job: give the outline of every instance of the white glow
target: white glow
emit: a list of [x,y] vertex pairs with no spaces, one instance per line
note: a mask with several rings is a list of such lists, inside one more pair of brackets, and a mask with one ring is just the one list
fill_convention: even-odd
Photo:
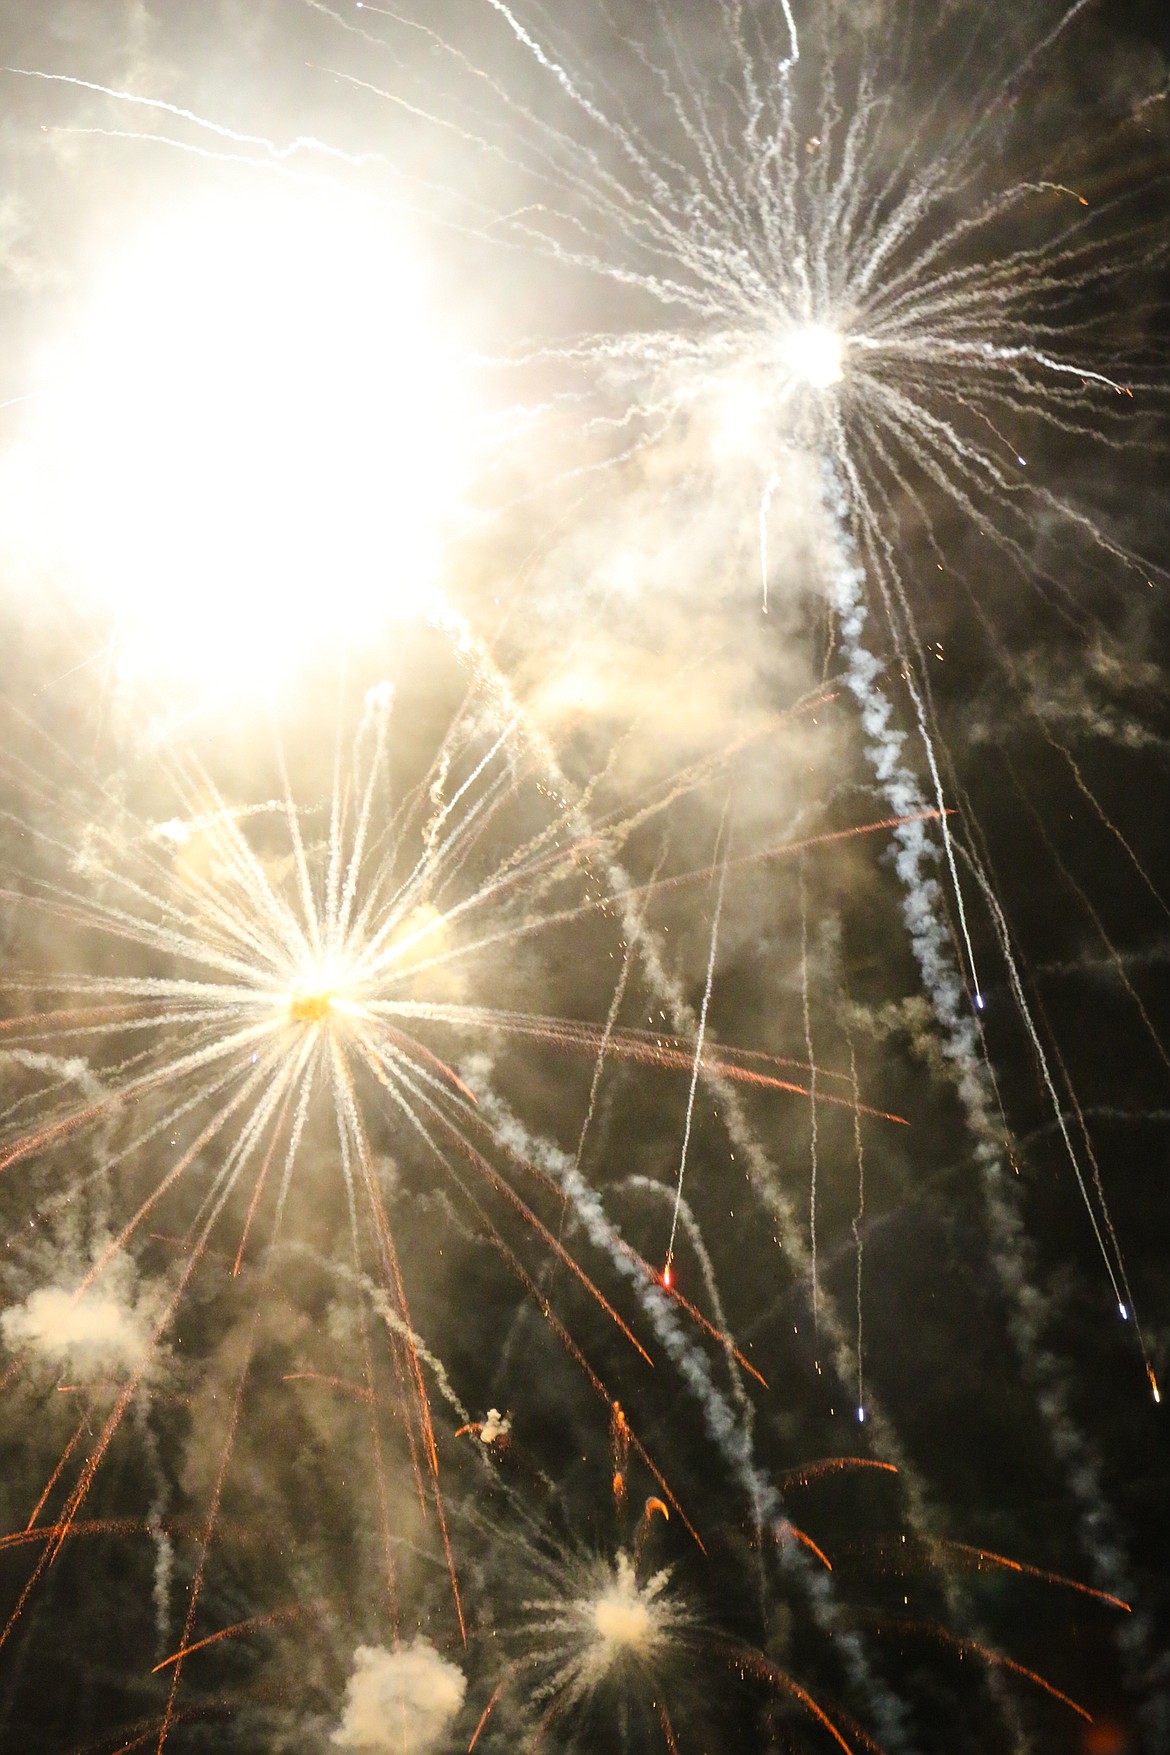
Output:
[[816,389],[826,389],[841,381],[844,375],[844,340],[839,332],[819,324],[808,324],[792,331],[785,343],[785,357],[794,376]]
[[266,192],[263,198],[206,204],[156,219],[109,265],[81,327],[47,361],[50,392],[36,401],[22,446],[5,468],[5,525],[17,509],[21,550],[36,564],[53,568],[103,606],[125,665],[190,677],[202,687],[270,680],[325,643],[359,640],[387,617],[425,607],[435,577],[442,521],[453,512],[461,486],[460,418],[451,363],[439,346],[423,285],[408,251],[353,206]]
[[711,443],[712,455],[717,462],[736,462],[759,453],[761,447],[768,443],[769,378],[758,369],[753,372],[732,376],[720,383],[712,401],[712,420]]

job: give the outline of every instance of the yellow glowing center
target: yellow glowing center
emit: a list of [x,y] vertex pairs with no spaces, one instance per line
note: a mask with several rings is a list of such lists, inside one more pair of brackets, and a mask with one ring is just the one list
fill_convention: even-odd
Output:
[[294,988],[289,998],[289,1015],[294,1021],[306,1023],[321,1022],[332,1012],[335,995],[331,988],[307,985]]

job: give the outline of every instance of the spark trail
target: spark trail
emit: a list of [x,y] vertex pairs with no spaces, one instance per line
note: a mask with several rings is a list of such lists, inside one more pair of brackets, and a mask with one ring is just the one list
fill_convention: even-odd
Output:
[[[1086,0],[1056,10],[1020,57],[912,10],[898,47],[943,58],[944,71],[906,133],[882,81],[883,55],[858,36],[859,71],[844,75],[832,62],[820,13],[803,23],[786,4],[778,37],[760,7],[738,3],[715,8],[699,48],[656,6],[651,30],[621,37],[622,60],[645,75],[654,94],[656,130],[636,121],[627,86],[575,55],[571,29],[493,0],[483,0],[552,90],[544,107],[510,96],[486,38],[480,66],[462,46],[429,33],[452,64],[445,116],[457,111],[463,81],[489,88],[498,108],[475,102],[481,144],[510,159],[531,181],[533,200],[495,222],[492,233],[642,300],[635,320],[499,362],[513,370],[560,368],[570,408],[587,411],[590,431],[610,423],[626,455],[682,432],[695,447],[725,445],[730,430],[744,470],[758,479],[765,593],[769,523],[808,528],[822,550],[826,593],[838,616],[853,592],[884,630],[929,776],[925,789],[935,809],[971,1006],[985,1006],[960,863],[975,863],[977,893],[986,882],[970,844],[956,845],[925,651],[897,541],[908,508],[943,565],[937,530],[945,509],[961,513],[1021,580],[1075,620],[1066,571],[1085,546],[1142,582],[1162,574],[1030,472],[1013,430],[1091,441],[1113,456],[1132,440],[1132,399],[1155,397],[1149,358],[1092,364],[1110,351],[1106,320],[1090,298],[1106,282],[1139,288],[1167,254],[1167,240],[1144,221],[1145,184],[1091,203],[1045,169],[997,184],[987,161],[1011,151],[1007,122],[1027,78],[1078,24]],[[1107,1271],[1115,1286],[1126,1277],[1101,1190],[1088,1202]],[[868,741],[877,780],[889,798],[889,761],[907,740],[891,695],[884,744]],[[1035,554],[1035,521],[1051,531],[1048,559]],[[837,574],[842,547],[859,576],[845,588]]]
[[[482,147],[520,168],[532,197],[494,222],[493,233],[520,251],[540,253],[597,288],[595,333],[550,340],[499,363],[516,372],[559,370],[565,402],[594,435],[608,426],[623,460],[671,439],[712,455],[731,438],[759,492],[763,589],[770,590],[770,533],[781,521],[812,532],[876,782],[902,824],[894,834],[907,929],[947,1058],[952,1062],[981,1170],[990,1242],[1022,1360],[1034,1379],[1103,1589],[1124,1596],[1128,1583],[1093,1461],[1070,1416],[1066,1374],[1044,1337],[1046,1310],[1032,1279],[1015,1192],[1005,1169],[997,1093],[974,1022],[986,1004],[974,939],[986,936],[1037,1057],[1120,1314],[1137,1335],[1144,1370],[1157,1393],[1100,1179],[1082,1168],[1025,994],[1003,911],[975,850],[957,836],[946,805],[952,771],[940,735],[902,534],[911,522],[940,570],[949,570],[941,529],[958,518],[1074,631],[1087,623],[1067,578],[1085,555],[1119,582],[1166,583],[1166,574],[1047,483],[1027,454],[1070,440],[1114,461],[1139,437],[1130,410],[1157,397],[1152,356],[1118,354],[1108,324],[1124,297],[1140,298],[1169,249],[1146,215],[1165,185],[1135,177],[1098,196],[1081,191],[1098,179],[1091,142],[1020,173],[1012,119],[1028,84],[1087,22],[1088,0],[1042,8],[1030,46],[991,40],[957,9],[908,9],[895,43],[878,52],[858,33],[856,71],[835,65],[828,47],[841,25],[829,9],[775,9],[736,0],[712,8],[700,37],[658,5],[625,24],[606,67],[578,54],[572,23],[531,7],[484,0],[505,41],[482,32],[479,64],[452,42],[443,114],[458,108]],[[885,74],[914,51],[933,77],[908,114]],[[938,840],[905,821],[927,795],[937,809]],[[508,39],[531,63],[523,83],[504,79]],[[972,922],[963,868],[970,870],[982,917]],[[913,749],[927,770],[923,785],[912,771]],[[950,895],[932,873],[941,855]],[[951,956],[952,923],[966,969]]]
[[[676,784],[628,815],[619,806],[592,820],[483,649],[453,616],[448,627],[418,636],[433,663],[432,638],[463,700],[434,754],[422,762],[394,687],[382,683],[367,691],[351,749],[339,735],[322,804],[303,804],[305,754],[275,738],[276,793],[235,808],[192,747],[173,743],[151,753],[148,818],[92,785],[84,812],[72,787],[58,793],[12,750],[8,766],[30,802],[5,818],[25,856],[5,895],[30,947],[63,928],[91,945],[87,972],[11,974],[0,1035],[6,1063],[40,1085],[4,1113],[0,1169],[36,1175],[47,1220],[100,1185],[126,1203],[73,1296],[84,1299],[128,1253],[168,1238],[178,1252],[171,1285],[142,1353],[92,1435],[88,1414],[68,1443],[34,1512],[52,1531],[8,1628],[82,1516],[99,1471],[180,1316],[197,1271],[225,1249],[231,1278],[256,1291],[256,1256],[270,1263],[296,1188],[321,1181],[320,1156],[340,1174],[361,1354],[352,1396],[367,1415],[388,1617],[401,1614],[388,1490],[388,1419],[400,1419],[421,1517],[432,1520],[450,1574],[452,1606],[462,1620],[458,1571],[440,1479],[441,1440],[424,1383],[425,1366],[465,1424],[466,1410],[412,1316],[407,1271],[396,1240],[382,1153],[426,1184],[438,1176],[476,1233],[492,1246],[596,1388],[605,1389],[524,1266],[526,1248],[556,1260],[646,1364],[647,1348],[540,1216],[553,1181],[537,1163],[518,1161],[435,1037],[547,1043],[690,1075],[721,1077],[808,1100],[803,1067],[697,1038],[591,1024],[473,1000],[479,983],[499,998],[516,944],[584,917],[598,946],[616,939],[612,915],[681,882],[678,873],[635,887],[613,861],[629,828],[678,803]],[[239,1428],[247,1427],[243,1369],[182,1628],[182,1651],[199,1641],[195,1615]],[[179,1662],[172,1664],[160,1736],[165,1744],[181,1717]],[[728,861],[683,880],[719,879],[707,979],[709,992]],[[334,1373],[286,1372],[284,1381],[347,1381]],[[387,1331],[384,1355],[371,1342],[371,1313]],[[330,767],[321,754],[307,766],[318,779]]]

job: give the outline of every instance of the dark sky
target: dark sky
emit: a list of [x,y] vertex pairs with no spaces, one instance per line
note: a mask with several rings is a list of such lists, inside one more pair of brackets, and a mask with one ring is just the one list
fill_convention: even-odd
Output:
[[[1152,1754],[1170,1745],[1168,1448],[1156,1377],[1170,1374],[1165,1153],[1170,1120],[1167,405],[1170,26],[1154,2],[938,6],[793,0],[797,62],[782,4],[331,6],[307,0],[0,5],[0,682],[2,1388],[0,1423],[0,1749],[444,1752],[477,1749]],[[804,380],[810,322],[845,335],[840,383]],[[932,819],[920,858],[905,817],[935,810],[934,766],[949,814],[958,896]],[[346,918],[343,949],[312,948],[312,923]]]

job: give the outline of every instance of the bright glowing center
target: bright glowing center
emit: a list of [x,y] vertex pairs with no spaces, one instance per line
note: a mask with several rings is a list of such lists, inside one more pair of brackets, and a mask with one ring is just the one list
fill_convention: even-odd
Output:
[[329,989],[309,985],[294,987],[289,998],[289,1014],[294,1021],[307,1023],[322,1022],[332,1010],[335,996]]
[[441,350],[415,262],[355,205],[271,192],[198,206],[155,220],[108,268],[79,330],[42,363],[43,392],[31,403],[22,446],[5,460],[1,499],[17,521],[16,542],[35,567],[48,564],[104,607],[124,669],[184,677],[201,687],[246,686],[280,677],[325,644],[361,642],[387,615],[427,609],[438,559],[441,525],[453,513],[462,485],[460,434],[465,428],[454,390],[453,362]]
[[592,1616],[597,1637],[606,1647],[645,1650],[652,1637],[653,1621],[650,1602],[640,1593],[632,1566],[625,1555],[620,1555],[615,1580],[594,1602]]
[[844,375],[844,340],[840,332],[819,324],[810,324],[795,329],[786,340],[784,351],[787,362],[794,375],[800,380],[816,389],[825,389],[841,381]]
[[337,1013],[352,1009],[352,1001],[346,997],[346,978],[344,970],[331,963],[324,963],[320,967],[308,971],[293,983],[287,995],[288,1016],[293,1021],[301,1023],[322,1023]]

